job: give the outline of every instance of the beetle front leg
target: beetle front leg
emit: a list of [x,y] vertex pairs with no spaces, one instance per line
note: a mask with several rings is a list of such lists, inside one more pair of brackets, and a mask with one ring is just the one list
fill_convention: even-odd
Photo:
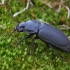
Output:
[[17,41],[19,42],[15,43],[18,44],[16,46],[21,42],[26,39],[30,38],[33,34],[30,34],[28,35],[23,38]]

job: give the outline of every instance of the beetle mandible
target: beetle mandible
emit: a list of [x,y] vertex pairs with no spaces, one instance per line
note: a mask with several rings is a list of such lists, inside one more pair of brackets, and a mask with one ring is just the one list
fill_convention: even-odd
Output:
[[[48,44],[48,47],[50,45],[54,48],[62,52],[70,53],[70,42],[66,36],[63,32],[50,25],[43,22],[42,22],[35,20],[29,20],[25,22],[22,22],[16,25],[14,29],[14,31],[23,32],[28,32],[26,33],[30,34],[23,39],[29,38],[33,35],[36,34],[36,37],[35,38],[41,39],[41,40],[47,44]],[[22,41],[22,40],[21,39],[21,41]]]

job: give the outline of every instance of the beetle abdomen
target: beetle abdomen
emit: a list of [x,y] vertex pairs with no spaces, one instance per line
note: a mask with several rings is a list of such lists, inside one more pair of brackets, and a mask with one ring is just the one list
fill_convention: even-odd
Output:
[[[39,38],[47,43],[51,43],[49,44],[54,45],[53,47],[57,49],[65,52],[70,52],[70,42],[66,36],[63,34],[65,33],[63,33],[59,30],[47,24],[43,23],[41,23],[41,26],[39,28],[39,33],[38,34]],[[55,46],[56,46],[57,47],[55,47]]]

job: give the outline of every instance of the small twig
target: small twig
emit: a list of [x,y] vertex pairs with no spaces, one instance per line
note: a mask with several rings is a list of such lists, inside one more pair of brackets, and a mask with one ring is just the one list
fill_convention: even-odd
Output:
[[[58,10],[56,10],[56,12],[60,12],[61,8],[62,5],[60,3],[59,6]],[[63,3],[63,0],[61,0],[61,3]]]
[[50,3],[49,3],[47,4],[46,4],[49,8],[53,8],[54,7],[50,5]]
[[30,1],[31,0],[27,0],[27,4],[25,8],[22,10],[14,14],[13,17],[15,17],[19,14],[28,9]]
[[69,17],[70,15],[70,9],[69,11]]
[[[70,11],[69,7],[62,4],[63,2],[63,0],[61,0],[59,4],[58,3],[59,7],[56,11],[56,12],[60,12],[62,6],[66,8],[68,12],[68,14],[67,18],[69,18],[70,16]],[[46,4],[49,8],[54,9],[54,7],[49,3],[51,2],[47,3],[41,0],[42,3]]]
[[60,3],[58,10],[57,8],[56,12],[60,12],[61,8],[61,4]]
[[68,36],[69,41],[70,40],[70,36]]
[[50,8],[53,8],[53,5],[52,7],[50,3],[51,2],[47,3],[42,0],[39,0]]
[[69,18],[70,16],[70,10],[68,6],[64,6],[67,10],[68,11],[68,15],[67,18]]
[[33,6],[33,4],[31,0],[30,1],[31,6]]
[[5,4],[5,0],[1,0],[1,1],[0,5],[4,5]]
[[63,30],[70,29],[70,27],[66,25],[62,24],[64,25],[59,25],[62,27],[59,29]]

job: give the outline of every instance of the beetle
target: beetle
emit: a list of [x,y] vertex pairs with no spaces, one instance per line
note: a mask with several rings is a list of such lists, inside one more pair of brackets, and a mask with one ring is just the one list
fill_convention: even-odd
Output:
[[40,39],[46,44],[48,44],[49,48],[51,45],[51,47],[56,49],[62,52],[69,53],[70,53],[70,42],[66,36],[63,32],[50,25],[45,23],[46,22],[41,22],[37,20],[29,20],[25,22],[22,22],[16,25],[14,29],[14,31],[22,32],[26,32],[30,35],[28,35],[19,41],[25,40],[23,39],[29,38],[35,34],[36,34],[36,37],[33,39]]

